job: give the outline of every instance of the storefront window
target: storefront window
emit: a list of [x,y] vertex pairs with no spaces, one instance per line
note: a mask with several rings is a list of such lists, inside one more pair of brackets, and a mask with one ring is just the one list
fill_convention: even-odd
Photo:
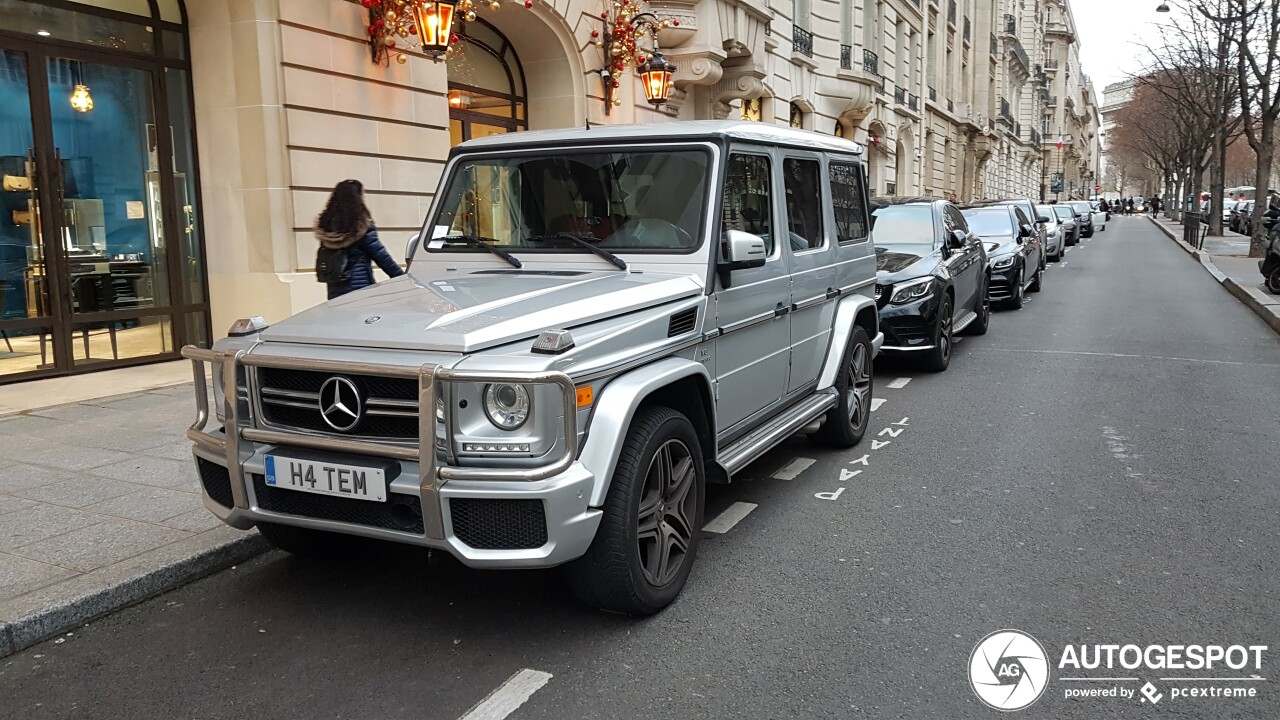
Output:
[[79,12],[22,0],[0,0],[0,26],[10,31],[55,39],[89,44],[105,48],[136,53],[150,54],[155,52],[154,32],[152,28],[144,24],[125,21],[85,12]]
[[174,185],[178,222],[178,235],[172,246],[180,255],[182,303],[197,304],[204,301],[204,268],[202,235],[198,222],[198,207],[199,197],[195,183],[194,150],[192,146],[192,128],[186,71],[170,68],[165,70],[168,81],[166,85],[169,120],[172,128]]
[[494,28],[479,19],[465,24],[460,33],[455,52],[448,61],[450,124],[450,137],[452,146],[471,139],[528,128],[527,105],[523,73],[511,43]]

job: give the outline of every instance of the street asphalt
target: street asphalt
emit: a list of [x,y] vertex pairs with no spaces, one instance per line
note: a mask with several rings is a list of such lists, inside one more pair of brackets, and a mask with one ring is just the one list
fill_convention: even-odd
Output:
[[[963,340],[947,372],[937,375],[886,360],[876,363],[879,406],[862,446],[832,453],[796,437],[752,466],[729,486],[709,489],[708,521],[737,502],[757,507],[724,533],[706,533],[690,583],[677,603],[655,617],[640,620],[588,611],[575,603],[555,572],[477,572],[413,549],[362,544],[347,558],[306,562],[275,552],[108,617],[65,636],[0,661],[0,716],[18,718],[327,718],[455,720],[523,669],[549,674],[502,709],[515,683],[475,710],[471,718],[498,718],[527,696],[511,718],[996,718],[1002,714],[979,701],[968,681],[969,656],[983,636],[1006,627],[1025,631],[1045,646],[1052,670],[1042,698],[1013,716],[1032,718],[1280,718],[1280,584],[1277,564],[1280,523],[1280,343],[1274,333],[1143,218],[1118,218],[1047,272],[1044,287],[1021,311],[996,312],[988,335]],[[1261,670],[1058,669],[1065,645],[1266,644]],[[1150,681],[1160,698],[1066,699],[1065,692],[1081,687],[1136,689]],[[1174,698],[1178,687],[1254,688],[1253,698]],[[1161,680],[1170,677],[1229,677],[1231,681]]]

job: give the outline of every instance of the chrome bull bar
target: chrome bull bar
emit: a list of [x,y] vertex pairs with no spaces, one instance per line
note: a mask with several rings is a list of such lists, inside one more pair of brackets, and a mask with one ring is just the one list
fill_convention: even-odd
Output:
[[[304,360],[247,354],[247,350],[217,351],[187,345],[180,353],[192,362],[197,409],[196,420],[185,433],[195,445],[226,458],[235,508],[248,509],[243,466],[252,454],[242,449],[242,440],[415,461],[419,463],[419,489],[426,538],[441,540],[445,538],[440,490],[450,480],[536,482],[559,474],[570,468],[578,454],[576,386],[566,374],[556,371],[525,372],[456,370],[431,364],[410,368],[353,362]],[[418,446],[400,446],[314,434],[276,431],[242,426],[239,410],[237,379],[239,366],[246,366],[418,379]],[[438,458],[435,402],[440,384],[446,382],[548,384],[560,386],[563,403],[563,450],[553,462],[534,468],[478,468],[442,464]],[[221,372],[226,431],[220,436],[206,432],[210,414],[204,363]],[[445,424],[446,448],[453,442],[452,426]]]

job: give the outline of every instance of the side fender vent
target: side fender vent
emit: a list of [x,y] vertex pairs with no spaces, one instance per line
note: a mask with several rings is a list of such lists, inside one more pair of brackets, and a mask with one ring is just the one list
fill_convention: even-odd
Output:
[[674,315],[670,318],[668,333],[669,338],[685,334],[691,332],[695,328],[697,317],[697,308],[691,308]]

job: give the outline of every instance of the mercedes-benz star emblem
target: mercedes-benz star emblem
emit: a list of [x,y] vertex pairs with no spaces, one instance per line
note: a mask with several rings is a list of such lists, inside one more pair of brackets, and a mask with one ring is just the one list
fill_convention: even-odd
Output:
[[336,430],[343,432],[351,430],[360,422],[362,415],[362,404],[360,394],[355,384],[345,377],[335,376],[325,381],[320,390],[319,397],[319,407],[322,417],[328,425]]

